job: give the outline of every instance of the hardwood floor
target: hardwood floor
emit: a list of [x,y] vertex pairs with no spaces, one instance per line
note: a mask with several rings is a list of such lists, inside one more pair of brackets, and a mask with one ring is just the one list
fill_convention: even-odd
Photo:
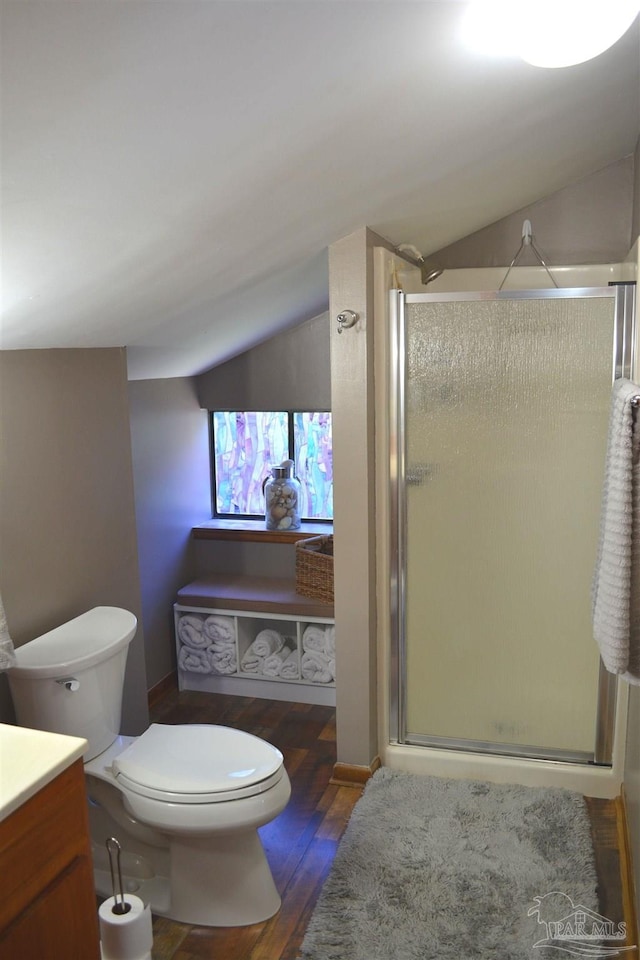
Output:
[[[194,927],[155,917],[153,960],[292,960],[296,959],[307,924],[352,809],[361,794],[361,788],[331,785],[329,781],[335,760],[335,713],[334,708],[202,693],[168,690],[152,705],[151,720],[162,723],[222,723],[250,732],[276,745],[283,752],[292,787],[292,797],[286,810],[272,823],[260,831],[277,886],[283,897],[280,913],[266,922],[243,928],[215,928]],[[598,876],[600,912],[615,923],[625,919],[623,888],[621,881],[620,831],[616,802],[590,799],[587,803],[591,822]]]
[[282,907],[275,917],[265,922],[242,928],[214,928],[194,927],[155,917],[153,960],[275,960],[295,960],[309,918],[353,807],[362,792],[361,788],[336,786],[329,783],[335,759],[335,710],[330,707],[190,692],[171,691],[152,707],[151,720],[162,723],[220,723],[255,734],[274,744],[282,751],[292,787],[291,799],[285,811],[272,823],[261,829],[260,833],[282,900]]
[[626,860],[624,848],[624,832],[621,804],[615,800],[605,800],[597,798],[586,798],[587,808],[589,813],[598,881],[599,913],[616,923],[625,922],[627,926],[626,945],[638,945],[637,921],[633,904],[630,895],[631,881],[628,875],[631,866]]

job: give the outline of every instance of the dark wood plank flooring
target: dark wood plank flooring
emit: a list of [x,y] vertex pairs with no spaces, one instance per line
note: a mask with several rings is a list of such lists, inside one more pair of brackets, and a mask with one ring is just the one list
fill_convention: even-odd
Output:
[[[335,759],[335,710],[329,707],[193,692],[179,693],[171,688],[152,705],[151,720],[162,723],[220,723],[250,732],[278,746],[283,753],[292,786],[292,796],[288,807],[275,821],[260,831],[277,886],[282,895],[282,908],[276,916],[265,922],[244,928],[214,928],[194,927],[155,917],[153,960],[296,960],[306,926],[353,807],[362,793],[360,788],[331,785],[330,779]],[[588,800],[588,808],[591,821],[599,883],[600,912],[615,922],[624,920],[620,867],[619,832],[614,801]]]
[[274,822],[259,830],[282,900],[282,906],[275,918],[244,928],[215,928],[193,927],[160,918],[154,918],[154,943],[153,960],[287,960],[294,960],[312,911],[354,804],[361,795],[361,788],[336,786],[329,783],[336,758],[335,733],[335,710],[330,707],[203,693],[171,691],[152,707],[151,720],[162,723],[219,723],[252,733],[274,744],[282,751],[292,786],[292,796],[287,808]]

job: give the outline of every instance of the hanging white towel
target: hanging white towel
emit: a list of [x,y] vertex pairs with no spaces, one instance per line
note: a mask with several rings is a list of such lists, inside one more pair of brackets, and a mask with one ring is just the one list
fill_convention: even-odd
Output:
[[633,684],[640,684],[640,546],[640,411],[636,415],[632,402],[640,393],[640,388],[625,378],[615,381],[612,393],[598,552],[592,588],[593,631],[606,669]]
[[15,658],[14,647],[9,632],[1,596],[0,599],[0,671],[4,671],[15,665]]

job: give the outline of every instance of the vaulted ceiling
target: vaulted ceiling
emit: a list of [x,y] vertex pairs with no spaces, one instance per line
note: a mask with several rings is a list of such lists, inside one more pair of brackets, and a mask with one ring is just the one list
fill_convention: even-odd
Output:
[[328,300],[327,246],[365,224],[395,243],[412,243],[427,254],[632,152],[640,132],[640,30],[638,22],[611,50],[586,64],[546,71],[512,59],[487,59],[463,47],[459,27],[464,3],[445,0],[2,0],[2,215],[3,295],[1,348],[127,346],[131,378],[175,377],[200,372],[286,327],[323,311]]

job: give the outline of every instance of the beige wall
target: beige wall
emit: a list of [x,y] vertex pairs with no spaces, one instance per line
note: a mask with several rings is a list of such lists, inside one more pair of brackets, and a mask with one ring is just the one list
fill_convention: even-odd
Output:
[[173,609],[176,591],[196,577],[194,542],[191,536],[191,527],[211,517],[211,497],[207,413],[199,407],[193,378],[170,379],[129,382],[129,394],[138,546],[145,646],[147,685],[151,688],[175,669]]
[[[629,156],[547,197],[514,212],[508,216],[434,253],[431,258],[445,268],[507,266],[516,254],[522,237],[523,220],[529,219],[532,225],[535,245],[549,265],[618,262],[625,259],[632,244],[632,203],[634,176],[634,156]],[[523,252],[518,262],[523,266],[537,263],[531,250]]]
[[[6,351],[0,354],[0,418],[2,445],[0,468],[0,584],[11,634],[17,646],[97,605],[117,605],[131,610],[139,619],[141,614],[130,442],[125,355],[121,349]],[[138,734],[147,724],[147,711],[143,632],[141,624],[129,652],[123,710],[123,732]],[[2,711],[7,720],[11,715],[5,685]]]
[[629,695],[627,737],[624,779],[624,791],[627,813],[627,818],[635,884],[636,913],[640,918],[640,688],[631,686]]
[[[197,394],[202,405],[208,409],[267,410],[330,410],[332,405],[329,321],[328,314],[324,313],[288,330],[195,378]],[[230,572],[247,575],[293,578],[295,574],[295,548],[290,545],[204,541],[200,540],[195,543],[196,572],[198,576],[220,572]]]
[[328,410],[331,405],[329,338],[327,329],[328,315],[324,313],[286,331],[195,378],[201,406],[210,410],[222,409],[251,410],[309,409]]
[[[370,230],[363,228],[331,246],[329,254],[330,284],[331,374],[333,420],[335,556],[334,561],[336,631],[337,705],[338,762],[367,766],[378,753],[377,723],[375,490],[374,403],[373,246],[387,244]],[[340,312],[349,309],[359,314],[358,324],[339,334],[335,319]]]
[[150,689],[175,668],[173,617],[172,609],[177,590],[198,576],[219,572],[294,578],[295,556],[294,546],[193,540],[191,527],[211,518],[212,512],[207,408],[268,409],[328,409],[331,403],[328,316],[324,314],[299,325],[197,377],[129,382],[132,450],[147,680]]

